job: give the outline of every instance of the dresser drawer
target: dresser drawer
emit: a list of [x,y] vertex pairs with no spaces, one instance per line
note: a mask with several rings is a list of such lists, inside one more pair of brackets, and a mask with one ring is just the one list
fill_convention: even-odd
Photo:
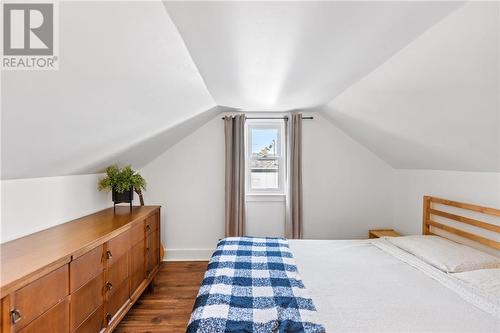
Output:
[[106,310],[106,320],[108,324],[113,320],[118,312],[122,307],[124,305],[129,302],[129,280],[126,280],[108,296],[108,299],[105,306]]
[[141,282],[146,278],[145,273],[145,266],[146,262],[145,257],[146,252],[145,251],[145,245],[144,241],[138,243],[132,247],[130,254],[131,258],[130,262],[131,264],[131,294],[135,291]]
[[84,284],[93,278],[97,276],[102,273],[103,267],[103,246],[101,245],[96,248],[77,258],[70,263],[70,287],[71,293],[78,289]]
[[104,306],[102,305],[92,313],[74,332],[75,333],[97,333],[101,331],[104,326]]
[[70,327],[71,331],[73,331],[83,323],[87,317],[94,312],[97,308],[103,304],[104,273],[101,272],[101,274],[94,278],[71,295],[71,305],[70,314],[71,312]]
[[118,260],[122,256],[127,253],[130,248],[130,231],[128,230],[109,240],[106,253],[106,257],[108,262],[108,267]]
[[108,293],[113,292],[119,286],[128,278],[129,274],[129,270],[128,253],[119,258],[114,264],[109,267],[107,273],[106,278],[105,289]]
[[154,232],[152,231],[158,230],[159,221],[158,216],[159,218],[158,214],[153,214],[153,215],[145,219],[144,226],[146,232],[149,233]]
[[69,332],[69,297],[66,297],[65,299],[53,307],[41,316],[32,322],[18,333],[43,333],[47,332],[54,333],[65,333]]
[[58,269],[42,277],[14,293],[13,302],[12,306],[15,312],[14,314],[18,320],[13,326],[15,331],[18,331],[39,316],[66,297],[69,293],[69,269],[67,264]]
[[146,250],[147,256],[147,269],[146,274],[149,276],[156,266],[158,266],[159,260],[159,245],[158,230],[155,231],[148,235],[147,240],[147,246]]
[[145,234],[145,222],[137,223],[137,224],[131,228],[130,232],[131,246],[133,246],[139,242],[144,240]]

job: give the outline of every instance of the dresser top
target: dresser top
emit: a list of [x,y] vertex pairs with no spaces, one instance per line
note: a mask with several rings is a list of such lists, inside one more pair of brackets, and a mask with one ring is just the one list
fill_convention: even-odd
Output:
[[80,254],[106,241],[130,227],[132,222],[144,219],[158,210],[161,206],[134,206],[131,212],[129,206],[117,206],[115,213],[112,207],[87,216],[86,216],[0,245],[0,297],[4,297],[5,295],[51,269],[70,261],[72,256]]

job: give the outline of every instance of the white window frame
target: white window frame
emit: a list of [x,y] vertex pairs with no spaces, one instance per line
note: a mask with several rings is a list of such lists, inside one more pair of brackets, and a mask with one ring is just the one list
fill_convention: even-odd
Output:
[[[281,196],[285,195],[285,167],[286,169],[285,160],[285,131],[284,120],[278,119],[247,119],[245,125],[245,130],[246,168],[245,177],[246,191],[246,195],[250,197],[253,196]],[[278,189],[251,189],[251,172],[250,163],[252,155],[252,149],[251,145],[252,139],[252,129],[277,129],[278,131],[277,141],[276,147],[278,150],[279,159],[278,157]]]

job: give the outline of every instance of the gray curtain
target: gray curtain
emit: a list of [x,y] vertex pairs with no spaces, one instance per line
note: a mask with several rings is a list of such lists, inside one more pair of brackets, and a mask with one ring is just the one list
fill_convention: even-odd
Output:
[[225,233],[226,237],[235,236],[243,236],[245,227],[246,212],[245,209],[245,148],[244,135],[245,115],[237,115],[233,116],[224,116],[225,147]]
[[302,113],[292,113],[288,118],[286,123],[287,143],[287,157],[286,202],[286,213],[285,234],[287,238],[300,239],[303,237],[303,220],[302,191]]

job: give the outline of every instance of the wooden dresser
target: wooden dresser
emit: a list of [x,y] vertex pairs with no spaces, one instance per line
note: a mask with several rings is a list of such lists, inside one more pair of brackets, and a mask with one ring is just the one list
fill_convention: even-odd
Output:
[[66,332],[88,333],[111,332],[153,279],[158,270],[160,258],[160,206],[144,206],[142,207],[117,207],[114,213],[112,208],[0,245],[1,270],[0,275],[0,325],[2,333]]

